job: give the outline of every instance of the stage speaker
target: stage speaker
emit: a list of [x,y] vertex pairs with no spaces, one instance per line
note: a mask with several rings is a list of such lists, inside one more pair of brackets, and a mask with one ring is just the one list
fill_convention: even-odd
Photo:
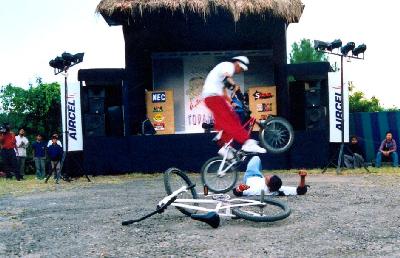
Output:
[[91,86],[93,87],[88,87],[88,97],[91,98],[105,98],[105,87],[100,86],[94,87],[96,86]]
[[104,114],[105,108],[105,100],[104,98],[96,97],[91,97],[93,98],[88,98],[88,102],[89,112],[91,114]]
[[105,115],[103,114],[85,114],[84,117],[84,125],[85,135],[88,136],[105,136]]
[[122,107],[120,106],[112,106],[107,108],[107,125],[106,132],[107,130],[107,135],[112,136],[123,136],[124,132],[123,131],[123,114]]
[[321,102],[320,89],[315,88],[311,88],[311,89],[305,91],[305,99],[306,107],[308,108],[313,107],[317,107],[321,105]]
[[324,128],[326,115],[326,108],[322,106],[317,106],[315,107],[310,107],[306,108],[305,117],[306,130],[307,129],[320,129]]

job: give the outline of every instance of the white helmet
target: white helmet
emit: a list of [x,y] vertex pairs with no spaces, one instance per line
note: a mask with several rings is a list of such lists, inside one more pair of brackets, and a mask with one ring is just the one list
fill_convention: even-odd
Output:
[[237,57],[233,57],[232,60],[234,62],[238,62],[240,67],[244,70],[242,71],[247,71],[248,69],[247,65],[249,65],[249,59],[245,56],[235,56]]

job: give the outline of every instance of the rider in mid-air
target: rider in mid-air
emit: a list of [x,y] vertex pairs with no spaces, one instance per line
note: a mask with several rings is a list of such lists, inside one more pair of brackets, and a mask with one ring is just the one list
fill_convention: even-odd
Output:
[[[247,131],[242,126],[239,118],[225,98],[224,89],[226,84],[233,88],[237,86],[235,82],[232,78],[234,74],[238,74],[248,70],[249,59],[245,56],[237,56],[226,62],[222,62],[213,68],[208,75],[204,83],[202,95],[206,106],[212,111],[215,122],[215,129],[223,132],[222,133],[220,141],[223,145],[234,139],[233,140],[242,145],[242,150],[246,152],[259,153],[266,153],[266,150],[258,145],[257,141],[250,139]],[[223,146],[217,153],[223,156],[228,149]]]

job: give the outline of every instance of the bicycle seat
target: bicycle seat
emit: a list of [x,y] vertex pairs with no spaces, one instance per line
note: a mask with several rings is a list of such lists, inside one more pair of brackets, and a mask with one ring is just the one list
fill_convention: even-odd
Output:
[[205,214],[191,214],[191,217],[192,219],[204,222],[208,224],[212,227],[217,229],[220,223],[220,219],[219,215],[215,212],[209,212]]

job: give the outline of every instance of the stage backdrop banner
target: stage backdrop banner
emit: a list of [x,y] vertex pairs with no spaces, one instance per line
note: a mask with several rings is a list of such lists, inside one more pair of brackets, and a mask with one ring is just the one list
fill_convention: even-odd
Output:
[[[254,87],[250,87],[248,95],[249,95],[249,107],[252,113],[252,116],[256,118],[258,121],[267,119],[268,115],[277,115],[276,89],[276,86],[258,86]],[[255,124],[254,128],[255,132],[259,130],[259,127]]]
[[146,101],[147,115],[154,127],[158,134],[175,134],[174,109],[174,105],[173,90],[166,90],[162,91],[146,91]]
[[[67,113],[68,139],[68,151],[83,151],[83,140],[82,125],[81,102],[81,93],[79,84],[72,84],[68,85],[67,100]],[[62,122],[63,132],[66,132],[65,117],[65,86],[60,88],[61,94],[61,100]],[[65,133],[63,133],[63,146],[64,152],[66,149],[65,143],[66,143]]]
[[[341,90],[341,76],[340,72],[328,72],[329,88],[329,112],[330,134],[330,142],[341,142],[342,127],[341,122],[344,117],[344,142],[349,142],[349,96],[348,85],[344,83],[343,90],[343,95],[342,97]],[[341,107],[341,102],[342,98],[343,98],[344,108],[344,115],[342,114]]]
[[[202,89],[206,78],[209,72],[220,62],[214,56],[196,56],[194,57],[191,56],[187,57],[183,57],[184,88],[185,116],[185,133],[204,133],[202,126],[203,123],[209,123],[213,122],[213,117],[211,111],[206,107],[202,98]],[[235,82],[241,86],[243,92],[244,79],[243,74],[234,75]]]

